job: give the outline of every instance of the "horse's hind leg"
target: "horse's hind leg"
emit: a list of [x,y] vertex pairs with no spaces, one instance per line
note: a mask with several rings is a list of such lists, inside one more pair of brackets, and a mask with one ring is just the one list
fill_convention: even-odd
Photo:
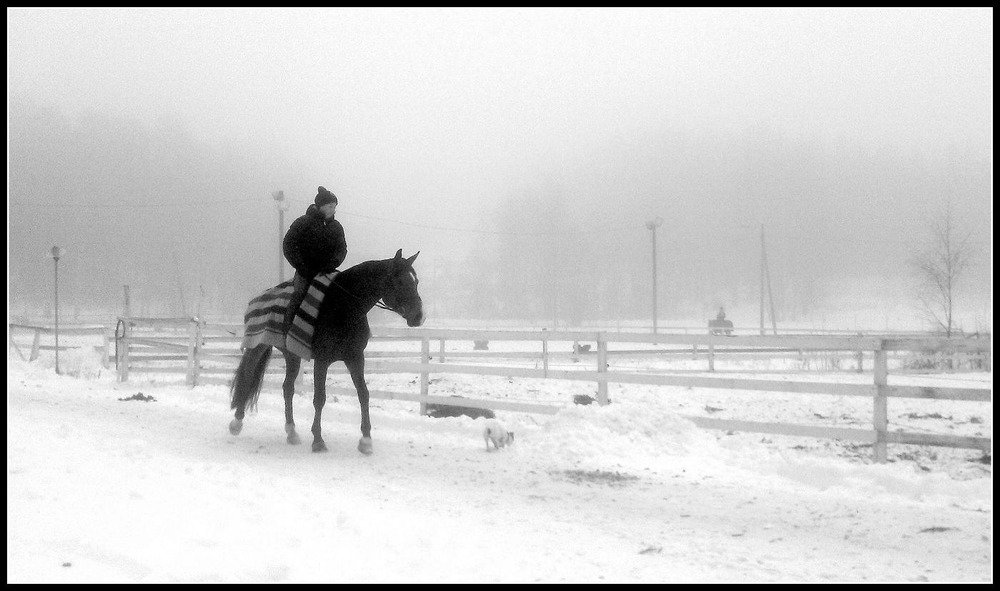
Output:
[[316,452],[327,451],[327,447],[322,437],[321,421],[322,413],[326,400],[325,385],[329,361],[321,361],[317,359],[314,362],[314,398],[313,402],[315,414],[313,424],[311,429],[314,439],[312,446],[312,451]]
[[287,435],[287,443],[295,445],[300,444],[301,440],[295,429],[293,417],[293,402],[295,382],[301,367],[301,359],[294,355],[285,352],[284,356],[286,368],[286,374],[282,385],[285,410],[285,428]]
[[373,449],[371,437],[371,428],[369,410],[369,391],[366,384],[364,374],[364,368],[365,364],[364,357],[359,355],[358,357],[344,361],[349,371],[357,392],[361,411],[361,426],[362,438],[359,440],[358,449],[361,453],[368,455],[373,454]]

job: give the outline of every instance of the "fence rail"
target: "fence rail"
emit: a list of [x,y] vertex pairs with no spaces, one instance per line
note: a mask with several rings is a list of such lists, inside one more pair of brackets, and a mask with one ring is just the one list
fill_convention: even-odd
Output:
[[[43,337],[55,339],[55,330],[49,327],[16,323],[8,323],[8,346],[22,359],[29,361],[35,361],[39,356],[41,351],[56,351],[55,343],[51,345],[42,344]],[[66,336],[93,336],[101,339],[102,345],[75,345],[65,344],[59,345],[58,350],[63,351],[82,348],[92,348],[101,354],[102,364],[107,369],[113,359],[110,352],[113,340],[113,335],[107,327],[102,325],[71,325],[59,328],[59,333]],[[28,356],[25,356],[15,338],[19,334],[30,334],[32,338]]]
[[[888,431],[888,398],[903,398],[992,402],[992,389],[900,386],[888,385],[889,354],[930,355],[951,359],[961,356],[978,359],[984,370],[991,370],[991,341],[971,338],[916,337],[910,334],[881,336],[771,335],[644,334],[583,331],[552,331],[383,328],[375,331],[373,342],[409,342],[420,345],[419,351],[367,351],[367,370],[372,373],[415,373],[420,375],[420,393],[371,391],[372,398],[415,401],[421,404],[445,404],[551,414],[559,411],[559,406],[532,403],[435,396],[430,394],[430,374],[460,374],[583,381],[596,383],[598,404],[608,404],[608,384],[626,384],[863,397],[872,399],[872,429],[854,429],[721,419],[693,416],[687,417],[702,428],[850,440],[872,443],[875,461],[886,462],[888,443],[940,446],[991,451],[992,438]],[[158,319],[122,318],[119,323],[123,334],[116,333],[118,380],[127,381],[130,373],[184,373],[189,385],[227,380],[240,359],[241,325],[209,324],[193,319]],[[708,360],[708,372],[714,372],[717,358],[804,356],[811,353],[839,355],[857,361],[857,371],[863,371],[863,360],[871,359],[872,383],[855,384],[681,375],[610,371],[609,358],[623,356],[664,358],[688,355]],[[535,342],[541,351],[445,351],[447,341]],[[446,359],[523,360],[541,361],[542,368],[454,363]],[[594,369],[557,369],[550,366],[550,360],[596,361]],[[552,343],[574,343],[572,351],[550,351]],[[334,391],[350,396],[354,390],[332,387]],[[597,345],[592,351],[582,351],[580,343]],[[146,363],[172,363],[165,367],[141,366]],[[432,355],[431,341],[439,341],[439,349]],[[268,373],[284,373],[282,368],[272,367]],[[346,371],[331,368],[331,374]]]

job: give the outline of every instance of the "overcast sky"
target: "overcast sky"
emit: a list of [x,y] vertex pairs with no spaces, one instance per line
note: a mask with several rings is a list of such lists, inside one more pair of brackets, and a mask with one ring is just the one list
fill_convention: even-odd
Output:
[[[297,216],[323,184],[341,196],[340,219],[366,227],[347,237],[370,259],[391,240],[408,251],[438,249],[471,242],[500,227],[496,217],[535,187],[556,186],[566,207],[594,208],[602,227],[634,228],[644,241],[643,219],[664,215],[682,233],[684,214],[703,215],[695,206],[651,197],[667,180],[627,183],[637,171],[606,162],[623,159],[677,167],[644,146],[664,137],[687,137],[686,146],[715,143],[719,149],[700,148],[719,164],[731,161],[722,146],[733,139],[774,135],[786,143],[934,158],[948,153],[980,163],[992,161],[992,11],[988,9],[154,9],[7,9],[8,110],[11,96],[47,105],[72,118],[97,111],[150,126],[177,125],[208,145],[243,149],[263,163],[259,192],[246,197],[266,203],[271,190],[285,189]],[[989,208],[989,187],[959,212],[977,221],[980,241],[991,231],[978,208]],[[739,221],[757,225],[772,207],[761,201]],[[865,197],[874,212],[885,210],[874,191]]]

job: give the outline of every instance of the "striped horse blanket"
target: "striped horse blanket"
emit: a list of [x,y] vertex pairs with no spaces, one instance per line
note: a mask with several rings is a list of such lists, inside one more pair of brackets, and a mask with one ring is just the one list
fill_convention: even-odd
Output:
[[326,274],[319,274],[313,279],[299,308],[296,312],[287,336],[283,332],[284,317],[293,289],[291,281],[286,281],[265,291],[250,301],[244,318],[245,330],[241,346],[244,350],[256,347],[262,344],[283,349],[305,360],[312,360],[312,342],[315,322],[327,288],[339,272]]

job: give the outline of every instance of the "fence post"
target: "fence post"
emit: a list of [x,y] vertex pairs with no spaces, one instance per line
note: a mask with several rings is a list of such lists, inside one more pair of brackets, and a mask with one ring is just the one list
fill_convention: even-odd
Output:
[[118,382],[127,382],[129,375],[130,332],[131,324],[129,317],[124,317],[123,321],[122,336],[119,341],[118,354]]
[[[430,352],[429,337],[424,336],[422,339],[421,350],[421,363],[422,367],[420,376],[421,392],[421,396],[425,397],[429,395],[429,374]],[[420,415],[427,415],[426,402],[422,400],[420,404]]]
[[200,356],[202,333],[200,320],[193,319],[189,325],[188,367],[187,384],[192,387],[197,386],[200,373]]
[[888,425],[887,400],[887,380],[888,372],[886,351],[882,349],[882,344],[880,340],[879,348],[874,351],[874,380],[875,388],[874,399],[873,420],[876,438],[874,445],[874,458],[877,463],[885,463],[887,459],[887,446],[886,437]]
[[708,353],[709,371],[715,372],[714,362],[715,360],[714,348],[714,344],[709,344],[708,349]]
[[[857,373],[863,373],[863,365],[864,351],[860,348],[857,354]],[[856,336],[863,337],[863,333],[859,332]]]
[[195,343],[196,341],[194,364],[194,375],[195,385],[197,385],[200,379],[201,367],[201,353],[205,347],[205,324],[199,316],[195,321]]
[[[599,374],[605,374],[607,371],[607,343],[603,333],[598,332],[596,340],[598,349],[597,360],[598,369]],[[608,405],[608,384],[607,380],[598,380],[598,401],[601,406]]]
[[193,324],[188,324],[189,339],[187,361],[187,373],[186,382],[188,386],[195,386],[195,373],[194,369],[196,358],[197,345],[195,328]]
[[445,363],[445,339],[442,337],[440,340],[440,363]]
[[37,359],[39,355],[40,345],[40,336],[41,330],[36,327],[33,338],[32,349],[29,357],[29,361],[33,361]]
[[548,335],[544,333],[545,329],[543,329],[542,342],[543,371],[543,376],[548,379],[548,367],[549,363],[548,346]]

